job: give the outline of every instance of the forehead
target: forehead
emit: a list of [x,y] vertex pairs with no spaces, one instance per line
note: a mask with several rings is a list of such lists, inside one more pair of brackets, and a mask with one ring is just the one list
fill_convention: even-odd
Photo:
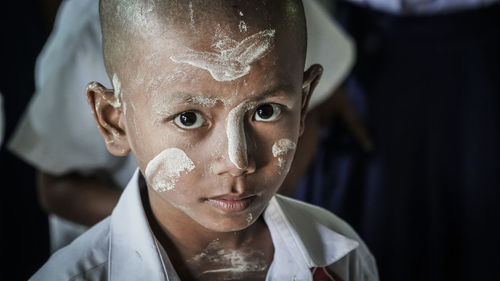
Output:
[[[134,46],[136,58],[134,63],[129,65],[129,69],[123,70],[129,73],[127,83],[129,88],[154,96],[179,93],[197,94],[201,93],[206,96],[229,97],[237,94],[250,96],[254,94],[281,86],[288,89],[299,88],[302,81],[303,62],[299,52],[291,48],[287,48],[288,40],[284,40],[280,30],[271,28],[263,29],[253,28],[244,33],[236,32],[229,28],[224,28],[221,24],[217,24],[212,28],[207,28],[203,35],[196,36],[187,28],[172,28],[158,36],[152,37],[147,40],[135,41]],[[238,89],[248,89],[238,94]]]

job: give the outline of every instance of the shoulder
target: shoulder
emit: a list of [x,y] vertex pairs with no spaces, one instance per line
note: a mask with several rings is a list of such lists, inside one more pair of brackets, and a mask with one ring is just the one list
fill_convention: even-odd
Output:
[[[328,265],[328,267],[346,278],[345,280],[378,280],[378,272],[375,259],[370,251],[362,239],[354,229],[346,222],[331,212],[321,207],[280,195],[276,195],[276,199],[282,210],[285,216],[297,233],[308,252],[310,257],[318,265]],[[345,250],[350,247],[354,250]]]
[[359,236],[349,224],[331,212],[321,207],[280,195],[276,195],[276,198],[286,216],[297,226],[319,224],[323,225],[332,230],[349,238],[356,240],[360,240]]
[[110,228],[110,219],[107,218],[91,228],[80,236],[70,244],[54,253],[49,259],[29,280],[106,280],[107,276]]

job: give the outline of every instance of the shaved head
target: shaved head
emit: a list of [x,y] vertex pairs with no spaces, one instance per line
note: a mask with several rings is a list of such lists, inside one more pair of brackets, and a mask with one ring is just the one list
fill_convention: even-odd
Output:
[[[113,75],[141,64],[150,54],[150,50],[145,52],[141,45],[145,42],[164,39],[160,44],[155,43],[158,50],[178,43],[183,40],[190,40],[192,46],[196,46],[196,41],[208,41],[215,45],[215,41],[222,42],[224,37],[233,39],[239,42],[247,37],[266,30],[274,30],[276,34],[275,44],[286,44],[290,48],[296,48],[301,55],[303,60],[305,56],[306,40],[305,19],[301,0],[254,0],[250,1],[232,0],[193,0],[189,1],[169,0],[100,0],[100,12],[103,40],[103,49],[106,69],[111,79]],[[128,76],[127,73],[120,76]]]

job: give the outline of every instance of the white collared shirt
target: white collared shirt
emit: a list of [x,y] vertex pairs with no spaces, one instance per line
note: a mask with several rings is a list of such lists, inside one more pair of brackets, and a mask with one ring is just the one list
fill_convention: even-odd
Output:
[[[138,181],[139,170],[137,170],[125,190],[111,216],[97,224],[69,245],[54,253],[49,260],[30,280],[163,280],[173,281],[180,280],[168,257],[168,253],[163,253],[150,228],[142,204]],[[352,280],[377,281],[378,276],[375,260],[367,248],[351,227],[331,213],[321,208],[278,195],[276,195],[270,202],[263,215],[265,221],[269,228],[275,250],[273,261],[268,271],[266,281],[297,280],[303,281],[312,280],[311,268],[320,267],[327,267],[345,281]]]

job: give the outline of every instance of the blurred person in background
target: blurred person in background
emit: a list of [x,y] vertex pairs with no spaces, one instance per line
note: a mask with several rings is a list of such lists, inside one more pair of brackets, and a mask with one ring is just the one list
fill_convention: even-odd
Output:
[[36,191],[34,187],[34,169],[12,154],[7,148],[7,144],[34,90],[33,71],[36,57],[40,51],[51,29],[54,16],[58,6],[58,0],[40,0],[38,1],[3,1],[0,11],[0,29],[2,41],[0,52],[2,67],[2,73],[0,77],[0,91],[3,97],[4,125],[3,144],[0,151],[0,168],[3,182],[1,186],[3,191],[1,204],[2,212],[2,235],[3,241],[1,249],[3,263],[5,267],[1,274],[10,280],[27,280],[35,271],[49,257],[47,219],[37,202]]
[[500,220],[499,194],[500,180],[500,43],[500,6],[497,0],[351,0],[336,2],[333,13],[356,42],[357,59],[352,73],[346,83],[347,96],[368,128],[373,142],[373,149],[367,149],[343,130],[344,124],[334,119],[330,128],[323,131],[317,155],[294,195],[298,198],[324,207],[343,217],[361,234],[376,257],[382,280],[500,280],[500,272],[497,268],[499,247],[495,241],[500,235],[498,224]]

